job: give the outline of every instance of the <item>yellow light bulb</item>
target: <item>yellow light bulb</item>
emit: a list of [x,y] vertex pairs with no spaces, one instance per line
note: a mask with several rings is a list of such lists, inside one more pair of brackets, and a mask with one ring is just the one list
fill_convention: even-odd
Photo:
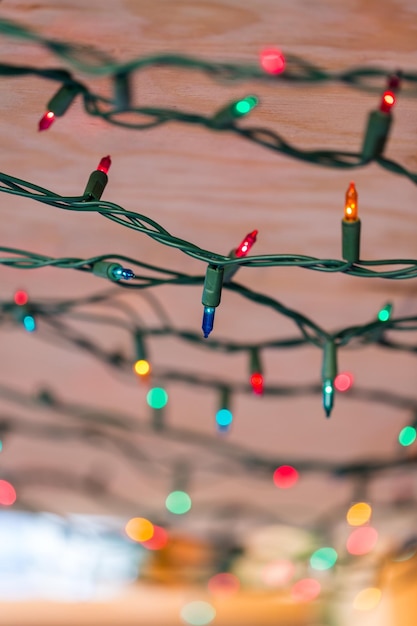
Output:
[[355,184],[351,182],[348,189],[346,193],[346,198],[344,214],[344,220],[350,222],[354,222],[358,220],[358,196]]
[[136,361],[133,367],[134,371],[137,375],[142,377],[146,376],[150,373],[151,369],[151,367],[148,361],[146,360],[143,359]]
[[373,587],[364,589],[358,593],[355,599],[353,604],[355,609],[361,611],[368,611],[374,609],[379,603],[382,597],[382,593],[380,589]]
[[360,526],[369,522],[372,513],[372,509],[370,505],[364,502],[360,502],[351,506],[348,511],[346,517],[349,525],[354,526]]
[[127,523],[125,527],[125,531],[128,537],[134,541],[139,542],[143,542],[148,540],[152,538],[154,533],[154,527],[152,523],[148,520],[144,518],[131,518]]

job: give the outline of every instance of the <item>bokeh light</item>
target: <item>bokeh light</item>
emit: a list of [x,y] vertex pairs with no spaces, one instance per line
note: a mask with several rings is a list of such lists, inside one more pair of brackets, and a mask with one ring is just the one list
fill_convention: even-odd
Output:
[[230,426],[233,420],[233,416],[230,410],[223,408],[216,413],[216,422],[219,426],[224,427]]
[[329,547],[324,547],[315,551],[310,558],[310,564],[312,568],[318,570],[323,571],[332,568],[335,564],[338,557],[337,552],[333,548]]
[[319,582],[315,579],[310,578],[306,578],[300,580],[294,584],[291,590],[291,594],[294,600],[298,602],[307,602],[312,601],[318,597],[321,590],[321,586]]
[[273,74],[278,74],[283,72],[285,68],[285,58],[282,52],[278,48],[274,47],[269,47],[262,50],[260,54],[260,64],[263,70],[268,73]]
[[375,608],[379,603],[381,599],[382,595],[381,590],[375,587],[371,587],[361,590],[357,595],[354,600],[353,606],[356,610],[365,611],[371,610]]
[[156,409],[160,409],[166,406],[168,399],[168,393],[162,388],[156,387],[151,389],[150,389],[147,395],[147,402],[150,407]]
[[269,563],[263,568],[262,575],[262,579],[265,584],[271,587],[282,587],[289,583],[295,573],[295,565],[290,560],[284,559],[279,559]]
[[352,387],[354,379],[352,374],[349,372],[342,372],[335,377],[334,381],[334,385],[335,389],[339,392],[346,392]]
[[233,595],[239,591],[240,585],[240,581],[234,574],[225,572],[226,573],[219,573],[211,577],[209,581],[207,586],[210,593],[216,596],[228,596]]
[[283,465],[276,469],[273,475],[273,481],[276,487],[283,489],[288,489],[295,485],[298,481],[299,475],[296,469],[291,466]]
[[6,506],[10,506],[14,504],[17,498],[15,489],[8,481],[4,480],[0,480],[0,505]]
[[150,373],[151,369],[151,367],[148,361],[143,359],[136,361],[134,365],[134,372],[139,376],[146,376]]
[[151,539],[154,533],[154,526],[148,519],[136,517],[129,520],[125,527],[125,531],[128,537],[134,541],[139,542],[143,542]]
[[412,426],[406,426],[406,427],[402,429],[400,433],[399,432],[398,440],[401,445],[405,447],[410,446],[416,440],[417,434],[416,428]]
[[34,317],[31,315],[25,315],[23,319],[23,324],[25,328],[25,330],[29,332],[33,332],[36,328],[36,323]]
[[147,540],[141,542],[144,547],[150,550],[160,550],[166,546],[168,542],[169,538],[168,532],[162,527],[155,525],[153,527],[153,534],[151,538]]
[[216,611],[212,605],[203,601],[193,601],[183,606],[180,613],[181,618],[184,622],[193,626],[204,626],[213,621],[216,616]]
[[22,306],[28,303],[28,295],[25,291],[21,290],[19,290],[15,292],[14,297],[14,301],[16,305]]
[[177,515],[181,515],[187,513],[191,509],[192,503],[190,496],[186,492],[182,491],[173,491],[167,496],[166,501],[166,508],[172,513]]
[[370,526],[366,526],[355,529],[348,538],[346,546],[348,552],[353,555],[364,555],[371,551],[376,545],[378,538],[378,534],[377,530]]
[[348,524],[352,526],[361,526],[367,523],[370,519],[372,514],[372,510],[371,506],[367,503],[363,502],[359,502],[351,506],[348,511],[346,517]]

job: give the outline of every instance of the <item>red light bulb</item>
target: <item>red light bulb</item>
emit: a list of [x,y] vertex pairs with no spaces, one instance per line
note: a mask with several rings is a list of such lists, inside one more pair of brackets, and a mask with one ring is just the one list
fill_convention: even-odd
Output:
[[272,47],[268,47],[261,51],[260,56],[260,64],[264,71],[270,74],[279,74],[283,72],[285,68],[285,58],[282,52],[278,48]]
[[251,385],[254,393],[259,395],[263,394],[264,389],[263,388],[263,375],[257,372],[251,375],[250,380]]
[[391,109],[395,103],[395,96],[393,92],[391,91],[385,91],[383,95],[382,100],[380,106],[380,111],[386,113],[390,113]]
[[55,114],[51,111],[47,111],[44,115],[40,120],[38,126],[38,130],[41,131],[49,129],[55,120]]
[[102,158],[97,168],[98,171],[102,171],[103,173],[107,174],[111,165],[111,159],[109,155]]
[[291,466],[283,465],[276,469],[273,475],[273,481],[276,487],[283,489],[288,489],[295,485],[298,480],[299,475],[297,470]]
[[348,372],[342,372],[335,377],[334,382],[335,389],[340,392],[344,392],[349,390],[353,384],[353,375]]
[[239,258],[246,256],[256,241],[258,232],[257,230],[254,230],[245,237],[245,238],[235,250],[235,256]]
[[14,301],[16,305],[20,306],[24,306],[28,301],[28,295],[25,291],[21,290],[19,290],[15,292],[14,297]]

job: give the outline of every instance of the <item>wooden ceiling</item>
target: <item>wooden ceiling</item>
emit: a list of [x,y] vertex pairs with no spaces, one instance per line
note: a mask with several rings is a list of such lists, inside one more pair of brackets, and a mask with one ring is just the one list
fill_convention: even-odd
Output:
[[[3,80],[1,126],[3,171],[66,195],[79,195],[101,156],[110,153],[113,161],[105,199],[152,217],[175,235],[218,253],[228,253],[249,230],[259,229],[256,254],[290,253],[340,259],[340,226],[345,192],[353,173],[327,169],[291,160],[231,135],[175,123],[143,132],[118,129],[86,115],[78,103],[47,132],[37,133],[37,124],[53,91],[49,83],[28,77]],[[255,62],[264,45],[278,45],[284,52],[300,55],[330,71],[376,64],[390,69],[414,69],[417,63],[417,8],[411,0],[348,0],[337,3],[330,0],[222,0],[211,2],[178,0],[46,1],[2,2],[3,15],[52,38],[96,46],[121,61],[157,52],[178,52],[216,60]],[[152,465],[139,471],[108,446],[75,440],[54,441],[11,433],[5,441],[1,467],[10,476],[27,476],[40,468],[103,481],[120,498],[96,500],[89,493],[22,480],[19,491],[20,505],[59,512],[146,513],[164,517],[164,499],[172,484],[173,468],[179,459],[189,464],[194,508],[184,525],[204,529],[214,523],[212,511],[232,510],[234,529],[241,533],[275,519],[298,525],[309,525],[339,506],[341,513],[355,495],[353,482],[314,474],[304,475],[294,490],[276,491],[269,477],[260,477],[248,468],[233,466],[214,450],[170,441],[156,435],[136,436],[137,449],[152,458]],[[202,74],[156,68],[142,73],[135,81],[136,103],[210,113],[230,99],[256,92],[262,104],[251,115],[251,122],[274,129],[300,148],[359,150],[368,111],[377,106],[379,97],[335,84],[311,86],[215,82]],[[331,419],[325,420],[319,395],[299,398],[233,398],[235,423],[226,440],[258,454],[289,461],[311,459],[344,462],[399,454],[395,438],[411,417],[408,411],[383,403],[339,396]],[[31,335],[10,325],[2,331],[1,384],[30,393],[47,386],[65,400],[129,414],[145,425],[150,421],[145,388],[128,376],[121,377],[89,356],[40,333]],[[66,212],[18,198],[3,197],[2,244],[47,255],[86,258],[106,253],[123,254],[165,267],[201,275],[205,269],[199,262],[95,215]],[[417,314],[415,281],[371,280],[288,268],[243,268],[238,280],[305,314],[328,330],[373,320],[381,304],[392,300],[397,315]],[[363,258],[415,258],[416,186],[373,165],[353,172],[359,195],[363,234]],[[414,356],[370,348],[341,351],[339,369],[352,371],[358,388],[389,391],[415,398],[416,372]],[[168,367],[237,382],[247,380],[247,358],[193,347],[173,339],[155,339],[149,346],[155,371]],[[250,341],[294,336],[294,326],[281,317],[225,291],[211,337]],[[26,288],[32,299],[80,297],[107,289],[102,279],[63,269],[15,270],[1,266],[2,300],[11,300],[16,288]],[[213,436],[218,397],[213,391],[170,383],[167,416],[168,425]],[[264,354],[267,384],[319,383],[322,353],[312,347]],[[162,287],[152,291],[178,328],[199,331],[201,323],[201,287]],[[399,96],[387,156],[417,170],[415,143],[417,120],[414,100]],[[42,67],[60,67],[61,62],[34,44],[3,38],[1,57],[5,61]],[[376,502],[390,502],[416,488],[414,475],[401,472],[371,481],[367,497]],[[75,325],[107,349],[133,354],[131,339],[123,330]],[[36,422],[63,423],[57,414],[2,401],[4,413]],[[148,326],[158,323],[152,304],[139,292],[122,292],[120,299],[134,308]],[[97,89],[108,90],[107,81],[89,78]]]

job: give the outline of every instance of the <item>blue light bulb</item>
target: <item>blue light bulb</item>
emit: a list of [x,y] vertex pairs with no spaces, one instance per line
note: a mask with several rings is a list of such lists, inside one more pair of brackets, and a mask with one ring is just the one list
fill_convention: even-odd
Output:
[[34,317],[31,315],[26,315],[23,319],[23,324],[25,328],[28,332],[33,332],[36,328],[36,323]]
[[215,312],[215,307],[204,306],[204,310],[202,323],[202,327],[204,338],[207,338],[213,329]]
[[112,275],[114,279],[118,281],[118,280],[122,279],[129,280],[135,277],[135,276],[134,272],[130,269],[119,266],[115,267],[112,271]]
[[333,406],[334,400],[334,388],[332,380],[325,380],[323,384],[323,407],[325,411],[327,418],[330,417]]

